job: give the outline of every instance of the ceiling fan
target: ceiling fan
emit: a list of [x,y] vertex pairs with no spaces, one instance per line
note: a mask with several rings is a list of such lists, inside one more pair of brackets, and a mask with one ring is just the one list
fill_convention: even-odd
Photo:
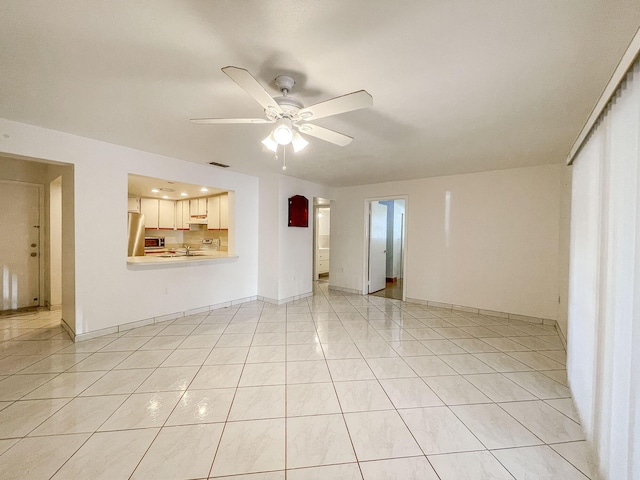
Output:
[[291,143],[296,152],[302,150],[308,143],[298,132],[303,133],[340,146],[345,146],[352,142],[352,137],[309,123],[309,121],[372,106],[373,102],[372,96],[364,90],[354,92],[306,107],[301,101],[289,94],[295,83],[294,79],[286,74],[276,77],[275,82],[282,95],[273,98],[252,75],[248,70],[228,65],[220,70],[235,82],[260,104],[264,109],[266,118],[193,118],[192,122],[200,125],[245,123],[254,124],[276,123],[275,127],[268,137],[261,142],[272,151],[276,152],[278,145],[287,145]]

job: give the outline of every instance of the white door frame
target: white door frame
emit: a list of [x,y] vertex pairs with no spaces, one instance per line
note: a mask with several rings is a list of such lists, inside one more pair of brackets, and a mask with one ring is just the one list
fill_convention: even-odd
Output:
[[[316,204],[315,201],[320,197],[314,197],[314,202],[312,211],[313,219],[313,238],[312,247],[313,249],[312,254],[313,262],[312,273],[312,277],[313,281],[319,280],[319,274],[317,270],[319,251],[318,239],[319,231],[318,209],[327,208],[331,211],[331,202],[324,204]],[[320,200],[327,200],[323,196]]]
[[313,271],[313,280],[315,281],[319,280],[319,275],[317,270],[318,258],[319,253],[318,248],[317,240],[319,227],[318,216],[318,209],[322,206],[313,204]]
[[409,195],[387,195],[389,196],[369,197],[364,199],[364,234],[362,267],[362,286],[361,291],[363,295],[368,295],[369,246],[369,232],[370,228],[369,211],[369,207],[371,203],[376,201],[397,200],[405,200],[405,215],[403,225],[403,256],[402,260],[403,284],[402,300],[406,302],[407,277],[410,272],[407,266],[407,252],[409,247],[407,231],[407,227],[409,212]]
[[44,185],[36,183],[10,180],[0,180],[0,183],[26,186],[37,187],[38,191],[38,206],[39,210],[38,221],[38,240],[39,244],[38,253],[38,269],[39,273],[38,290],[38,306],[42,307],[45,306],[44,295],[45,291],[44,290],[44,253],[45,229],[43,224],[44,202]]

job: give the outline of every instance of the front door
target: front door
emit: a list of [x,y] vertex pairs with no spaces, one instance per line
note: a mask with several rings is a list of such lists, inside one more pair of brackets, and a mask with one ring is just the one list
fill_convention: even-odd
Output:
[[369,248],[369,278],[368,293],[372,293],[384,289],[386,285],[387,223],[387,206],[377,201],[370,203],[370,225]]
[[0,297],[0,310],[10,310],[39,305],[39,283],[40,230],[39,186],[5,182],[0,182]]

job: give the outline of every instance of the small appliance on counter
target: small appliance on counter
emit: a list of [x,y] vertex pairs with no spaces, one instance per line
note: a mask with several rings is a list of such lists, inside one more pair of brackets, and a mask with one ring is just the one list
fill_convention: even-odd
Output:
[[144,237],[144,253],[147,254],[157,253],[161,253],[165,251],[166,245],[165,237]]
[[204,250],[219,250],[220,244],[220,239],[207,238],[203,238],[201,244],[201,249]]

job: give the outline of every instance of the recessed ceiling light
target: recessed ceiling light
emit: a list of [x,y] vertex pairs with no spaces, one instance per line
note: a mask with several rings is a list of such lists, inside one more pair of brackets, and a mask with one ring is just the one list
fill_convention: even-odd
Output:
[[154,187],[151,191],[151,192],[156,193],[160,192],[159,191],[159,189],[155,188]]
[[183,192],[179,195],[183,196],[187,196],[189,195],[185,192]]
[[167,199],[170,198],[166,195],[163,195],[162,197],[163,199]]
[[208,189],[205,187],[203,187],[199,190],[202,192],[208,192]]

